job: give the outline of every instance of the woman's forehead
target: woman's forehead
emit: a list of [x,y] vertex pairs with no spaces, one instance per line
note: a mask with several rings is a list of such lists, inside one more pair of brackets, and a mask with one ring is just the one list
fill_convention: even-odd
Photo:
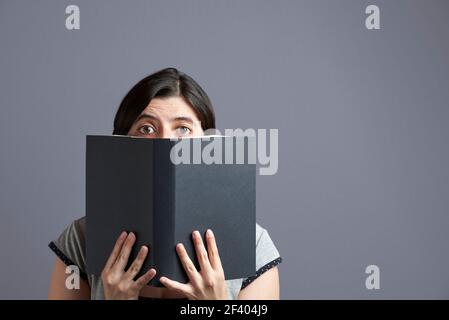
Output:
[[145,114],[154,115],[160,117],[168,118],[179,117],[186,117],[197,118],[195,113],[193,109],[187,102],[183,97],[177,97],[157,98],[153,98],[148,105],[142,112],[141,114]]

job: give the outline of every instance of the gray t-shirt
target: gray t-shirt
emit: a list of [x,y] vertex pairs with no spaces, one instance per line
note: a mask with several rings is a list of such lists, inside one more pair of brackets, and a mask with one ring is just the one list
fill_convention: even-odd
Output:
[[[85,245],[85,216],[72,222],[61,234],[57,240],[50,242],[49,246],[58,257],[67,265],[75,265],[79,268],[81,277],[88,281],[91,292],[91,299],[104,299],[104,292],[101,277],[93,275],[87,275],[85,272],[86,268]],[[227,287],[231,299],[236,299],[240,290],[244,288],[260,275],[271,268],[279,264],[282,260],[278,251],[270,237],[267,231],[258,224],[256,224],[256,269],[254,275],[249,278],[226,280]]]

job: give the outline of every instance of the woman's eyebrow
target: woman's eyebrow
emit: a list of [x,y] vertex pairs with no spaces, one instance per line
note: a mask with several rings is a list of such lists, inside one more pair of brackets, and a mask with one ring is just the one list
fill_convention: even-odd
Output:
[[136,122],[142,119],[148,119],[158,121],[160,120],[156,117],[152,115],[148,114],[141,114],[141,116],[140,114],[136,120]]
[[185,121],[191,123],[189,124],[193,124],[193,119],[189,117],[185,116],[179,116],[181,117],[177,117],[171,118],[171,120],[172,122],[177,121]]

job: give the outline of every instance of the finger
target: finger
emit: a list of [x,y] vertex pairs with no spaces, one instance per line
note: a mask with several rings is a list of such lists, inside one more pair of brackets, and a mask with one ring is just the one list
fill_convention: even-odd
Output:
[[199,232],[195,230],[192,234],[192,236],[194,244],[197,257],[201,270],[207,273],[208,272],[213,270],[209,261],[208,253],[204,245],[203,241]]
[[148,253],[148,249],[146,246],[142,246],[136,258],[128,269],[126,273],[126,277],[129,279],[133,280],[139,272]]
[[177,291],[187,296],[192,295],[193,291],[193,287],[189,284],[185,284],[169,279],[166,277],[160,277],[160,282],[168,289]]
[[136,238],[133,232],[130,232],[127,237],[123,245],[119,256],[112,268],[118,270],[123,271],[127,264],[130,253],[133,245],[134,245]]
[[189,256],[183,244],[179,243],[176,247],[177,252],[183,266],[183,267],[187,274],[191,282],[195,284],[199,284],[200,276]]
[[127,233],[123,231],[117,239],[113,249],[105,265],[104,270],[106,271],[110,269],[113,265],[117,259],[118,256],[122,248],[125,238],[126,240]]
[[217,247],[215,237],[211,229],[208,229],[206,233],[207,250],[208,250],[210,264],[214,270],[222,270],[222,266]]
[[156,274],[156,270],[153,268],[152,268],[149,270],[143,275],[136,280],[135,283],[139,288],[141,288],[148,284],[149,281],[153,279]]

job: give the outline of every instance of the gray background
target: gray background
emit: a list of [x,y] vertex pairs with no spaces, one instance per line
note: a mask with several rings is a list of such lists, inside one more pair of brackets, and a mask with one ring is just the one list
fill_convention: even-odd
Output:
[[[258,177],[258,220],[270,233],[284,259],[280,267],[282,298],[449,298],[449,125],[449,1],[285,1],[191,1],[104,1],[0,1],[0,213],[0,298],[46,298],[54,254],[46,247],[73,219],[84,215],[84,151],[86,134],[111,133],[113,116],[121,99],[130,87],[144,76],[167,66],[175,66],[193,76],[209,94],[215,104],[219,128],[279,128],[279,172],[275,175]],[[81,8],[81,31],[68,31],[65,27],[65,6],[76,3]],[[376,3],[381,8],[381,30],[369,31],[365,28],[365,6]],[[375,264],[381,268],[380,291],[365,290],[365,266]]]

